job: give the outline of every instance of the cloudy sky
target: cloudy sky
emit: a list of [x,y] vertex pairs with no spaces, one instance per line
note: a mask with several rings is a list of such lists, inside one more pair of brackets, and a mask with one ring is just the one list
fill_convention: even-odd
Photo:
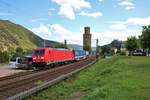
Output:
[[95,39],[99,38],[99,45],[110,43],[113,39],[126,40],[127,37],[133,35],[137,36],[141,34],[141,30],[143,25],[147,25],[150,24],[150,8],[149,3],[150,5],[150,0],[0,0],[0,19],[7,20],[9,20],[15,23],[20,24],[24,26],[43,38],[46,39],[62,42],[63,42],[65,38],[69,43],[78,44],[82,44],[82,41],[83,29],[86,25],[91,27],[92,38],[93,46],[95,43]]

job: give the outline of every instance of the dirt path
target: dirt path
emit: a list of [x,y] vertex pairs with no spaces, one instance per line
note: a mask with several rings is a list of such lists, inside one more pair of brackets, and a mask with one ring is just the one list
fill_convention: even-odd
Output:
[[25,71],[26,70],[14,69],[9,68],[9,64],[7,63],[5,64],[0,64],[0,77],[2,77],[14,74],[16,73]]

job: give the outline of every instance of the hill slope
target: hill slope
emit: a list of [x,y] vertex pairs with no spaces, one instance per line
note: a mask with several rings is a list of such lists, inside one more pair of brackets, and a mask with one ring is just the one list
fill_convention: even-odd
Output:
[[[3,51],[7,50],[14,49],[19,46],[20,47],[21,47],[26,50],[31,49],[37,47],[41,47],[43,46],[43,42],[44,40],[38,36],[34,34],[34,33],[20,25],[16,24],[13,23],[7,20],[0,20],[0,50]],[[46,42],[47,44],[45,45],[51,46],[56,44],[57,42],[50,41],[46,40],[48,42]]]

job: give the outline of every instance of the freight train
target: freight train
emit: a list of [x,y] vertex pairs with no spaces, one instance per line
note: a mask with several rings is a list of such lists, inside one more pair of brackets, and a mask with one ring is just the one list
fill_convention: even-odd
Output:
[[83,50],[75,50],[60,48],[51,48],[47,47],[49,48],[38,48],[34,49],[34,51],[32,55],[33,63],[33,67],[42,67],[52,65],[58,63],[62,63],[66,62],[79,60],[87,58],[86,57],[86,52]]

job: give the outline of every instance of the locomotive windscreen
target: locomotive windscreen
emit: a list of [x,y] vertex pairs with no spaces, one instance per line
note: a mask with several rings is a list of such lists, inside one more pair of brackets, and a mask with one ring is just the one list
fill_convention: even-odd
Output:
[[15,62],[16,60],[16,58],[11,58],[10,61]]
[[33,52],[37,55],[43,55],[45,51],[46,50],[36,50]]

